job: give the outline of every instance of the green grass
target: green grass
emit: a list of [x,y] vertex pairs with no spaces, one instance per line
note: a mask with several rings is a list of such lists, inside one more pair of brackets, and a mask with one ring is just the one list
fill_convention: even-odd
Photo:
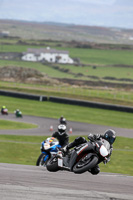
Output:
[[[13,66],[29,68],[33,68],[45,73],[49,76],[51,77],[60,78],[70,78],[87,80],[98,81],[89,77],[91,76],[95,76],[99,78],[101,81],[102,79],[105,81],[104,77],[113,77],[119,79],[133,79],[133,68],[110,66],[113,65],[133,65],[133,55],[132,57],[133,51],[131,50],[108,50],[79,48],[57,47],[57,43],[51,42],[52,47],[54,45],[56,46],[51,48],[53,48],[69,51],[70,57],[79,58],[80,58],[81,63],[85,64],[89,64],[91,66],[85,67],[79,67],[71,65],[63,65],[55,64],[57,65],[62,69],[69,69],[69,73],[63,72],[60,71],[52,68],[51,66],[43,65],[41,63],[27,62],[21,61],[1,60],[0,62],[0,66]],[[42,48],[42,46],[30,45],[15,44],[16,40],[17,39],[13,40],[7,39],[7,42],[11,43],[9,44],[1,44],[0,48],[0,52],[24,52],[29,48]],[[84,75],[82,76],[75,76],[79,73]],[[97,67],[96,69],[92,69],[95,64]],[[1,41],[6,42],[6,39],[1,39]],[[34,43],[38,44],[38,41],[34,41]],[[106,80],[107,82],[111,82],[111,80]],[[119,80],[117,81],[114,82],[123,82]],[[31,41],[26,41],[32,43],[32,39]],[[45,48],[47,45],[43,47]]]
[[131,113],[121,112],[110,110],[106,110],[93,108],[78,106],[68,105],[66,104],[54,103],[47,101],[42,102],[38,101],[14,98],[10,97],[0,96],[0,105],[6,105],[9,111],[9,113],[13,113],[17,108],[21,110],[23,114],[23,116],[25,115],[29,115],[46,117],[58,119],[61,115],[65,116],[67,120],[74,121],[84,122],[94,124],[104,125],[117,127],[126,128],[133,128],[133,122],[132,124],[133,118],[133,114]]
[[[55,64],[61,68],[59,69],[68,69],[69,71],[68,73],[60,71],[51,67],[50,65],[44,65],[40,63],[19,61],[1,60],[0,63],[0,67],[7,66],[13,66],[20,67],[37,69],[37,70],[46,74],[50,77],[61,78],[72,78],[76,79],[89,80],[98,81],[98,79],[95,80],[89,76],[95,76],[100,79],[101,78],[108,77],[112,77],[118,79],[123,79],[121,78],[129,79],[133,79],[133,68],[124,67],[108,66],[97,66],[96,69],[93,69],[93,64],[90,65],[92,66],[86,66],[82,67],[70,65],[67,65]],[[83,74],[83,76],[75,76],[78,74]],[[117,63],[120,64],[124,64],[122,63]],[[123,82],[121,81],[119,80],[119,82]],[[54,67],[54,64],[53,65]],[[105,79],[104,80],[105,82]]]
[[[40,150],[41,142],[47,137],[39,136],[22,136],[0,135],[0,147],[1,145],[0,152],[0,162],[3,163],[26,164],[24,165],[35,165],[37,159],[40,154]],[[101,163],[100,166],[102,172],[107,172],[125,174],[132,175],[133,177],[133,170],[132,166],[133,160],[133,139],[129,138],[117,137],[116,141],[114,144],[114,149],[111,157],[111,161],[106,165],[105,165]],[[77,136],[70,136],[70,142],[74,140]]]
[[37,128],[37,125],[33,124],[26,123],[20,122],[15,122],[7,120],[4,120],[0,119],[0,128],[1,130],[6,129],[26,129]]
[[1,60],[0,63],[0,67],[7,66],[12,66],[19,67],[30,68],[35,69],[46,74],[50,77],[56,77],[65,78],[63,77],[70,78],[74,78],[74,76],[70,74],[67,74],[63,72],[57,71],[59,70],[54,69],[49,66],[43,65],[40,63],[21,61],[15,61],[5,60]]
[[133,169],[132,165],[133,161],[133,138],[131,138],[117,137],[116,142],[114,144],[114,150],[111,157],[111,161],[106,165],[105,166],[102,162],[100,165],[101,171],[107,172],[114,173],[126,174],[131,175],[133,176]]
[[52,96],[64,97],[69,98],[85,100],[97,102],[102,102],[106,103],[122,105],[133,106],[133,95],[132,91],[128,90],[125,91],[121,89],[107,89],[109,88],[102,89],[81,87],[65,86],[54,86],[30,84],[19,83],[9,82],[0,81],[0,89],[5,90],[19,91],[19,92],[35,94],[39,95]]
[[[113,64],[122,64],[133,65],[133,62],[132,51],[122,50],[102,50],[94,49],[72,48],[67,48],[64,50],[68,50],[71,57],[75,57],[80,58],[81,62],[81,63],[88,64],[104,64],[108,65]],[[62,49],[64,48],[59,48]]]
[[[73,57],[80,58],[81,62],[85,64],[104,64],[108,65],[113,64],[120,64],[133,65],[133,56],[132,58],[133,51],[123,50],[108,50],[92,49],[74,48],[58,47],[54,47],[57,49],[70,51],[69,52],[70,57]],[[10,45],[3,45],[5,44],[1,45],[0,50],[2,52],[26,52],[28,48],[42,48],[42,46],[38,47],[40,46],[37,47],[33,45],[16,45],[18,44]],[[43,47],[46,48],[46,46]]]
[[[85,76],[96,76],[97,78],[112,77],[118,79],[124,78],[127,79],[133,79],[133,68],[124,67],[108,66],[97,66],[95,70],[93,67],[93,65],[91,66],[82,66],[84,67],[78,66],[80,67],[74,66],[65,65],[63,66],[62,67],[62,68],[69,69],[69,71],[76,74],[80,73],[84,75]],[[81,79],[87,79],[87,77],[84,77],[80,76]],[[93,78],[92,79],[93,81]]]

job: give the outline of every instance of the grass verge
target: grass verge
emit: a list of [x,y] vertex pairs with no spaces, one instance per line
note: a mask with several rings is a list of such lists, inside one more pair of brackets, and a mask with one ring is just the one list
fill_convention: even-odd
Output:
[[1,120],[0,118],[0,129],[24,129],[37,128],[37,125],[33,124],[26,123],[20,122],[14,122],[7,120]]

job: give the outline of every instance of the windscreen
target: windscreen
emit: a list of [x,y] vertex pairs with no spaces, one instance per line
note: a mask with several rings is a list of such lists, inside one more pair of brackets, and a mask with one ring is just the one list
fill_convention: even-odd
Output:
[[110,150],[110,144],[107,140],[103,139],[102,140],[103,144],[108,151]]

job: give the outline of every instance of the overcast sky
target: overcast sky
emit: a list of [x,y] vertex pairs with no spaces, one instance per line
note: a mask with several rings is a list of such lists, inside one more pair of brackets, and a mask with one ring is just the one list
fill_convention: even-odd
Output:
[[12,19],[32,21],[43,22],[55,22],[75,24],[85,25],[98,26],[114,27],[133,28],[133,0],[0,0],[0,19]]

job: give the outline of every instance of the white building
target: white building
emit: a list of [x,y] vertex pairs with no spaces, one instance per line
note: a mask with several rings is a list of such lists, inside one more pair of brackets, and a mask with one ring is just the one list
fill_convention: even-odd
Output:
[[73,58],[72,60],[69,56],[69,52],[67,51],[58,50],[49,48],[48,46],[47,48],[33,49],[30,48],[26,51],[28,52],[23,53],[22,60],[29,61],[34,61],[32,62],[41,61],[45,61],[51,63],[55,63],[72,64],[74,63]]

